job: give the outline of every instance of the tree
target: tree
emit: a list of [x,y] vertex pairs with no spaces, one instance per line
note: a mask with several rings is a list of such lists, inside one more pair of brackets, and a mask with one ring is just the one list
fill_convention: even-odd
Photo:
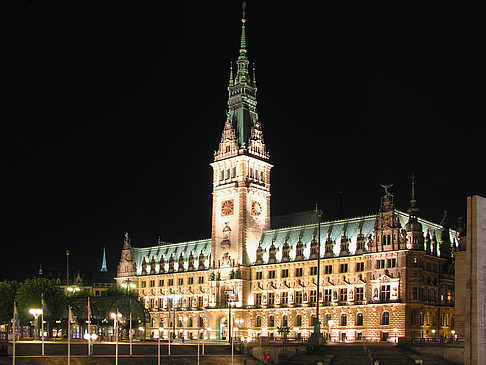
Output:
[[0,324],[10,323],[9,322],[13,317],[13,306],[17,290],[19,286],[19,283],[15,281],[5,281],[0,283]]
[[20,285],[17,291],[16,298],[18,305],[18,313],[22,324],[27,324],[33,318],[29,313],[29,308],[41,308],[41,293],[43,295],[46,306],[46,310],[44,312],[44,321],[52,321],[59,318],[66,303],[66,296],[62,289],[57,286],[54,281],[46,278],[35,278],[33,279],[28,279]]

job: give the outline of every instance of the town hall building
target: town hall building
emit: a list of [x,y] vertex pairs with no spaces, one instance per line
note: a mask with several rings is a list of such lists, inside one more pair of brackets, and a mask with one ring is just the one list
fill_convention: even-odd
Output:
[[146,331],[147,337],[160,336],[167,339],[170,334],[189,339],[197,337],[201,330],[208,339],[226,339],[230,336],[251,340],[262,336],[307,338],[313,333],[317,302],[319,306],[320,333],[329,341],[353,342],[362,340],[397,341],[401,338],[439,338],[452,336],[454,327],[454,269],[453,256],[460,234],[448,228],[447,215],[439,225],[419,218],[413,180],[410,205],[406,213],[397,209],[389,186],[384,186],[384,194],[376,206],[377,214],[354,218],[320,222],[315,212],[306,212],[284,217],[271,223],[270,208],[271,201],[270,180],[272,166],[257,111],[257,88],[255,72],[247,56],[245,17],[243,13],[239,54],[235,69],[231,68],[228,89],[228,111],[220,142],[212,163],[213,173],[212,230],[210,239],[175,243],[160,242],[150,247],[138,247],[126,233],[117,274],[117,283],[137,291],[150,313],[151,322]]

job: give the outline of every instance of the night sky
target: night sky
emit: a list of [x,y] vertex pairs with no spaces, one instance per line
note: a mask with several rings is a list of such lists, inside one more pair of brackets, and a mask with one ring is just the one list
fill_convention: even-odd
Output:
[[[229,66],[238,56],[241,22],[241,2],[234,0],[152,8],[118,3],[87,9],[24,2],[0,13],[1,46],[0,113],[2,124],[2,159],[4,227],[2,231],[3,263],[0,276],[18,280],[33,275],[41,262],[44,269],[65,270],[65,249],[70,249],[71,270],[99,270],[104,245],[110,270],[116,270],[125,231],[129,232],[134,246],[156,245],[158,235],[165,242],[210,238],[212,159],[225,122]],[[247,11],[247,43],[249,60],[256,63],[259,115],[272,164],[272,216],[314,209],[317,202],[324,211],[324,219],[334,219],[338,213],[338,195],[342,192],[345,217],[377,213],[383,183],[392,184],[398,208],[406,211],[410,197],[410,175],[416,175],[416,196],[423,218],[439,223],[446,208],[452,227],[464,212],[467,195],[486,195],[486,180],[484,172],[484,99],[486,92],[486,34],[480,11],[462,3],[428,2],[418,7],[407,4],[365,2],[312,6],[303,2],[249,1]]]

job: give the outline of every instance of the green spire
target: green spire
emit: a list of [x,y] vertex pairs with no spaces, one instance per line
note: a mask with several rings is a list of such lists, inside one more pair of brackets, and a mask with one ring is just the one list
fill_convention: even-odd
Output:
[[106,257],[105,246],[103,252],[102,266],[100,272],[107,272],[108,270],[107,271]]
[[232,62],[230,62],[230,73],[229,86],[233,86],[234,81],[233,76],[233,71]]
[[415,195],[415,178],[413,173],[412,172],[411,181],[411,193],[410,208],[408,209],[408,213],[412,215],[417,215],[419,212],[419,210],[416,204]]
[[239,55],[237,62],[237,74],[235,83],[246,82],[249,77],[248,70],[248,66],[249,62],[246,53],[247,52],[246,47],[246,39],[245,26],[246,20],[245,16],[246,12],[246,2],[244,1],[242,5],[242,16],[241,23],[242,21],[241,33],[241,37]]
[[246,17],[245,19],[246,11],[246,2],[244,1],[242,5],[242,21],[241,19],[242,25],[241,33],[240,50],[240,59],[243,55],[244,59],[247,59],[246,54],[246,38],[245,29]]

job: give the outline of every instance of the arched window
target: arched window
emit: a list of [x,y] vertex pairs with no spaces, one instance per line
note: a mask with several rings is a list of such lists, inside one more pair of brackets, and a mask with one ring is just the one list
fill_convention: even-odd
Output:
[[188,322],[188,327],[193,327],[193,318],[191,317],[189,317]]
[[356,325],[359,326],[363,326],[363,315],[362,313],[358,313],[356,319]]
[[347,326],[347,315],[343,313],[341,316],[340,325],[343,326]]
[[325,324],[326,326],[329,325],[329,321],[330,323],[332,316],[331,318],[331,314],[326,314],[325,319]]
[[314,326],[316,321],[316,317],[315,315],[311,315],[310,322],[310,326]]
[[269,327],[274,327],[275,325],[275,323],[274,316],[270,316],[269,319]]
[[282,319],[282,326],[284,327],[288,327],[288,318],[285,314]]
[[259,316],[256,317],[256,322],[255,326],[259,328],[260,326],[261,328],[261,317]]
[[302,326],[302,317],[301,315],[297,315],[296,318],[296,326]]
[[389,325],[390,319],[389,312],[383,312],[382,317],[382,319],[381,324],[384,325]]

